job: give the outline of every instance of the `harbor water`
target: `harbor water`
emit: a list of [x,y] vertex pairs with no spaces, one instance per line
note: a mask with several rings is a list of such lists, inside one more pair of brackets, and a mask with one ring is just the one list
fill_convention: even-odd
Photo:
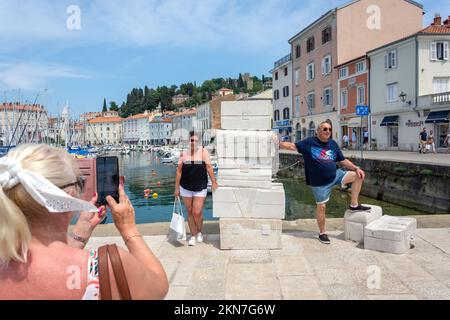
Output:
[[[132,152],[128,155],[118,155],[121,175],[125,176],[125,189],[135,209],[137,223],[170,222],[173,208],[176,167],[174,165],[162,164],[156,154],[151,152],[140,153]],[[304,181],[296,179],[279,179],[284,184],[286,195],[286,220],[309,219],[315,218],[315,205],[312,193]],[[342,218],[350,200],[350,194],[336,189],[327,206],[327,218]],[[425,213],[416,211],[396,205],[361,196],[361,203],[383,206],[384,214],[397,216],[408,215],[424,215]],[[205,220],[218,220],[212,217],[212,196],[208,195],[205,205],[204,216]],[[151,194],[158,193],[157,197],[144,197],[144,189],[152,189]],[[112,223],[112,219],[108,213],[107,223]],[[152,175],[152,169],[157,174]]]

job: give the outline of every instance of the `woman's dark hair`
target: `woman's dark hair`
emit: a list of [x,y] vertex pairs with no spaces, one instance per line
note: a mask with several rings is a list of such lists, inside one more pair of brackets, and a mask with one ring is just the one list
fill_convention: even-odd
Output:
[[191,138],[195,136],[198,138],[198,134],[193,130],[189,132],[189,137]]

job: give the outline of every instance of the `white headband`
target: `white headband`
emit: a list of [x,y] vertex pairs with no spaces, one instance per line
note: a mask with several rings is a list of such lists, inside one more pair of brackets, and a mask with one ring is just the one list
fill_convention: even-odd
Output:
[[98,212],[97,208],[89,202],[72,197],[43,177],[23,168],[20,162],[14,159],[5,156],[0,159],[0,185],[4,190],[8,190],[14,187],[20,183],[34,200],[44,207],[50,212],[56,213],[81,211]]

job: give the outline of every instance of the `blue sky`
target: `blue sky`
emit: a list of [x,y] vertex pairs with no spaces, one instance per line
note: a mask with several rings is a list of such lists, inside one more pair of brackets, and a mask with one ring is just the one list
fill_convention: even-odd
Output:
[[[328,10],[349,1],[346,0],[126,0],[57,0],[0,0],[0,88],[1,100],[31,102],[39,95],[39,103],[44,103],[53,115],[60,113],[67,99],[70,105],[73,116],[88,111],[100,111],[104,97],[109,101],[113,100],[120,103],[126,99],[126,94],[134,87],[180,84],[189,81],[196,81],[199,85],[205,80],[216,77],[237,77],[240,72],[249,72],[255,75],[268,75],[274,61],[289,53],[288,39]],[[424,25],[429,24],[435,13],[439,12],[444,16],[450,15],[450,0],[422,0],[426,13]],[[67,29],[67,20],[73,16],[67,9],[71,4],[80,7],[80,29],[73,30]]]

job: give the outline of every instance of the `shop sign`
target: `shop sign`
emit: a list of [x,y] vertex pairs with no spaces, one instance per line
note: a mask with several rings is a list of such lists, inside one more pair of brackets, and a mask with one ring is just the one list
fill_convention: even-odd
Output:
[[420,127],[424,125],[424,122],[422,121],[413,121],[409,120],[404,124],[408,127]]

